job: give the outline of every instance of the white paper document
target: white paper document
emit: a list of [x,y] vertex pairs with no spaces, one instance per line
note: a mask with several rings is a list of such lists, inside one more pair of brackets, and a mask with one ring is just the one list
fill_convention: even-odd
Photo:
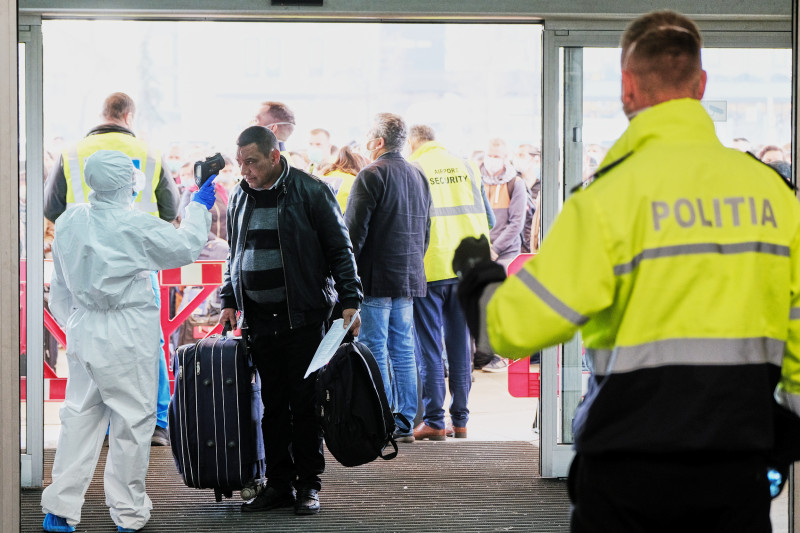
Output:
[[305,374],[304,379],[308,377],[310,374],[326,365],[330,360],[340,345],[345,336],[356,320],[359,315],[358,309],[352,318],[348,328],[343,328],[344,320],[341,318],[334,321],[325,337],[324,337],[316,351],[314,356]]

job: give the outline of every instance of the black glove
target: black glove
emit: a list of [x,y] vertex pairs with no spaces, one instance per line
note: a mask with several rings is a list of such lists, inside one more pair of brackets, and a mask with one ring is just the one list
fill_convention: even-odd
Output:
[[464,279],[472,268],[479,263],[485,260],[491,261],[491,251],[489,242],[485,234],[478,239],[471,237],[467,237],[463,239],[455,251],[452,263],[453,270],[460,279]]
[[453,268],[460,279],[458,286],[458,298],[465,315],[468,326],[473,337],[477,340],[480,330],[480,299],[488,283],[501,282],[506,279],[505,267],[491,260],[490,247],[486,236],[482,235],[480,239],[469,237],[462,240],[454,255]]
[[766,455],[767,467],[777,470],[781,475],[780,491],[788,478],[791,466],[793,462],[800,460],[800,417],[773,401],[774,444],[773,449]]

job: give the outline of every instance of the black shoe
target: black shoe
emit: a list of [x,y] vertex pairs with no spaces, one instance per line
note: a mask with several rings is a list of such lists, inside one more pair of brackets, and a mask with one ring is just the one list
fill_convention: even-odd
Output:
[[412,429],[407,431],[395,431],[392,435],[396,442],[411,443],[415,441]]
[[156,426],[153,434],[151,438],[151,446],[169,446],[170,444],[169,435],[166,429],[159,426]]
[[295,515],[309,515],[316,514],[320,511],[320,506],[318,492],[316,489],[301,489],[298,493],[296,502],[295,503]]
[[295,495],[293,490],[281,492],[272,487],[268,486],[252,500],[241,505],[241,512],[259,512],[266,511],[277,508],[290,507],[295,504]]

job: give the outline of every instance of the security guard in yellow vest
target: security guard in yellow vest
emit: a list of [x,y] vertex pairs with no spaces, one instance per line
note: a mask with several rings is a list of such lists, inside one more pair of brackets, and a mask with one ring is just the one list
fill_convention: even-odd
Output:
[[572,531],[637,531],[770,532],[768,465],[784,470],[800,451],[795,443],[781,465],[772,463],[785,446],[782,435],[797,424],[800,411],[800,204],[778,173],[745,154],[721,145],[712,121],[700,103],[707,79],[700,60],[701,36],[695,23],[680,14],[664,10],[640,17],[631,24],[622,37],[622,103],[630,124],[588,186],[566,202],[536,257],[504,283],[502,268],[488,260],[487,245],[473,240],[462,243],[454,259],[468,320],[481,345],[510,356],[523,356],[541,348],[567,341],[580,329],[592,373],[588,391],[574,418],[576,457],[570,469],[569,488],[573,504]]
[[105,122],[89,132],[87,136],[76,145],[64,151],[57,165],[53,167],[45,185],[44,216],[53,223],[69,206],[88,202],[89,189],[83,177],[84,160],[99,150],[118,150],[129,156],[146,178],[144,190],[139,193],[134,201],[134,207],[157,216],[166,221],[172,221],[177,217],[180,194],[159,152],[149,148],[145,142],[137,139],[131,129],[134,121],[135,105],[132,99],[125,93],[114,93],[105,99],[102,115]]
[[290,153],[286,148],[285,144],[294,131],[295,125],[295,116],[292,110],[282,102],[272,101],[265,101],[261,105],[254,121],[254,125],[259,125],[268,129],[275,135],[279,142],[279,150],[281,155],[286,159],[287,163],[291,163],[292,159]]
[[[409,160],[421,168],[427,179],[432,196],[430,242],[424,258],[427,292],[426,296],[414,298],[414,327],[417,344],[417,362],[422,386],[423,420],[405,440],[423,439],[444,440],[446,434],[460,438],[466,437],[469,414],[468,401],[471,384],[471,348],[465,319],[456,295],[457,279],[452,267],[452,255],[462,239],[469,236],[489,236],[489,227],[481,187],[480,172],[473,164],[451,154],[440,144],[434,140],[434,131],[427,125],[417,125],[410,128],[409,141],[412,152]],[[442,325],[449,367],[450,415],[451,423],[445,424],[443,407],[445,398],[444,370],[442,363]]]

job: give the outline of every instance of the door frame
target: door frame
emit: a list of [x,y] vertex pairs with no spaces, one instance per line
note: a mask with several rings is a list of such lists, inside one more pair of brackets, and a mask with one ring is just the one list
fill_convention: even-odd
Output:
[[44,173],[43,147],[43,47],[40,15],[20,15],[18,23],[18,41],[25,44],[24,93],[17,96],[24,100],[25,117],[19,117],[20,122],[24,121],[25,139],[26,190],[26,220],[19,223],[26,223],[26,279],[27,283],[26,302],[27,311],[26,344],[26,442],[25,453],[20,453],[20,485],[25,488],[43,487],[44,410],[43,349],[43,275],[44,263],[42,251],[44,226],[43,203]]

